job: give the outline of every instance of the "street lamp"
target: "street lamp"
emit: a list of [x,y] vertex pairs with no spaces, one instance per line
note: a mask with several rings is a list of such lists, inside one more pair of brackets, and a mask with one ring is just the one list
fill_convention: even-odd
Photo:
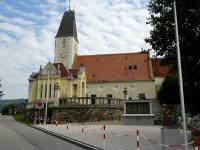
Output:
[[48,95],[49,91],[48,93],[49,89],[49,70],[48,68],[47,74],[48,78],[47,76],[47,91],[46,96],[45,109],[44,123],[45,124],[47,124],[47,111],[48,99],[49,93]]

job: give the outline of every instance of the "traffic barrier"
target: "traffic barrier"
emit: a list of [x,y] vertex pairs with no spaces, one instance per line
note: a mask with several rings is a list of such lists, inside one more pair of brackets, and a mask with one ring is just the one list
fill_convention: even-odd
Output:
[[103,136],[103,147],[105,150],[106,144],[106,127],[104,123],[103,128],[103,133],[104,131]]
[[58,123],[57,119],[56,121],[55,119],[56,128],[58,124]]
[[137,128],[136,133],[137,137],[137,141],[136,146],[137,144],[137,150],[140,150],[140,143],[139,134],[139,130]]
[[82,122],[82,127],[81,131],[82,135],[82,142],[83,140],[84,128],[84,126]]
[[69,129],[68,125],[67,123],[66,127],[67,131]]
[[[82,141],[84,140],[84,136],[88,134],[87,133],[91,132],[95,133],[96,139],[103,143],[103,149],[106,149],[106,143],[109,138],[114,138],[114,136],[119,137],[126,137],[131,139],[134,138],[130,136],[135,136],[137,140],[136,141],[136,149],[138,150],[142,149],[142,145],[141,144],[146,141],[143,140],[145,140],[151,144],[156,145],[162,147],[167,147],[173,149],[179,149],[185,147],[185,145],[189,145],[194,143],[195,148],[193,149],[198,150],[198,146],[200,145],[200,141],[198,137],[196,137],[193,139],[195,140],[185,144],[172,144],[166,145],[168,144],[163,144],[158,140],[154,138],[144,135],[142,131],[138,129],[136,131],[119,133],[107,130],[105,129],[107,129],[105,124],[99,128],[95,129],[90,129],[88,125],[87,129],[83,122],[82,124],[76,125],[72,125],[72,127],[81,127],[79,128],[79,132],[81,132],[82,137]],[[54,131],[58,132],[58,123],[56,119],[55,121],[56,127]],[[69,125],[71,124],[67,124],[66,125],[62,126],[67,128],[65,129],[69,130]],[[103,139],[102,136],[102,132],[103,134]],[[48,126],[47,124],[46,129]],[[76,130],[75,128],[74,130]],[[72,130],[73,132],[73,129]]]
[[177,148],[181,148],[186,145],[189,145],[194,143],[194,141],[188,142],[190,143],[182,144],[173,144],[169,145],[160,143],[158,140],[151,138],[150,138],[146,136],[142,133],[139,134],[146,140],[151,143],[155,145],[158,145],[162,147]]

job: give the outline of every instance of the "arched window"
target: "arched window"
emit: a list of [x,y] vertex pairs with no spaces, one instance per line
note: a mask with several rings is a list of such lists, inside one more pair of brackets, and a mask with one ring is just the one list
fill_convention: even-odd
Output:
[[114,85],[113,88],[114,91],[116,92],[120,90],[120,86],[118,85]]
[[66,39],[63,39],[62,42],[62,48],[66,48]]
[[103,91],[104,89],[103,85],[99,85],[98,87],[98,91]]

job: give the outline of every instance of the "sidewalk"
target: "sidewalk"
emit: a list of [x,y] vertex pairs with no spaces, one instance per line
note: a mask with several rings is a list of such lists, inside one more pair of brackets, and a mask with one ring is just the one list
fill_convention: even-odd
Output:
[[[161,137],[160,136],[160,130],[161,126],[143,126],[123,125],[106,125],[106,142],[105,149],[108,150],[135,150],[137,149],[136,144],[136,130],[139,129],[141,133],[140,136],[140,150],[161,150],[161,146],[159,145]],[[104,133],[103,129],[103,125],[96,125],[92,124],[88,125],[87,124],[83,126],[80,124],[70,124],[54,125],[50,124],[52,125],[36,125],[38,126],[45,129],[49,130],[53,132],[58,133],[77,140],[82,141],[89,144],[103,149],[104,147],[103,134]],[[180,150],[184,149],[183,147],[179,146],[175,147],[170,147],[166,149],[173,150]],[[193,150],[192,144],[189,145],[189,150]],[[83,135],[82,132],[82,126],[83,128]]]

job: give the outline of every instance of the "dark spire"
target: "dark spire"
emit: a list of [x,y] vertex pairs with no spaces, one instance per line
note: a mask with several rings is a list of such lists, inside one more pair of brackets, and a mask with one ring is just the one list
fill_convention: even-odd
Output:
[[61,37],[72,36],[78,41],[77,31],[76,27],[75,12],[71,10],[67,10],[69,11],[65,11],[65,13],[63,15],[59,28],[55,37]]

